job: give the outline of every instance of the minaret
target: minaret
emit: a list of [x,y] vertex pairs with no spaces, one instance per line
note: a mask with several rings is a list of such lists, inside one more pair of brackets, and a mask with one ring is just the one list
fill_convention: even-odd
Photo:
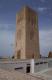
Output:
[[22,8],[20,12],[19,10],[19,12],[16,16],[16,43],[15,54],[15,58],[18,59],[32,59],[32,58],[36,59],[40,58],[39,47],[39,35],[38,24],[38,20],[37,13],[33,10],[28,7],[24,7],[23,10]]

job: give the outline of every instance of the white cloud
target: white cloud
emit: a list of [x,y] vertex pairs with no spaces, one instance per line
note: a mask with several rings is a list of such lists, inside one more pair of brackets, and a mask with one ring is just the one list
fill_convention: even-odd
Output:
[[47,10],[47,8],[45,7],[39,7],[38,10],[39,11],[41,12]]
[[49,51],[51,50],[52,52],[52,30],[49,30],[45,31],[43,30],[39,32],[40,34],[40,53],[43,55],[47,56]]
[[[14,50],[16,49],[14,49],[15,39],[15,32],[7,31],[8,32],[4,31],[0,31],[0,56],[2,56],[3,55],[5,56],[9,55],[7,56],[14,54]],[[10,45],[13,44],[13,46]]]
[[15,24],[0,24],[0,30],[15,30]]

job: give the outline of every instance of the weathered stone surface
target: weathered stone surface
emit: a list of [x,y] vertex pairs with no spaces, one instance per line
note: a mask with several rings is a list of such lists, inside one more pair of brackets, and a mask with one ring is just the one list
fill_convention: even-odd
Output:
[[[5,71],[7,70],[0,69],[0,80],[52,80],[52,77],[45,74],[46,75],[42,74],[26,74],[16,71]],[[47,73],[50,73],[49,70]],[[52,71],[51,73],[52,74]]]
[[27,59],[36,58],[34,59],[40,58],[39,49],[39,37],[38,24],[38,20],[37,13],[33,10],[27,7],[25,7],[17,14],[16,19],[16,41],[15,54],[15,58],[22,59]]

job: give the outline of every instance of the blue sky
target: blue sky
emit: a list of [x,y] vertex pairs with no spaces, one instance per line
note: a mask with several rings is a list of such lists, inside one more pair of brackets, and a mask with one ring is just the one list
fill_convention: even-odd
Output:
[[49,51],[51,50],[52,52],[52,0],[0,0],[0,56],[4,55],[5,56],[9,56],[14,54],[14,50],[15,38],[16,22],[16,14],[20,9],[22,7],[25,5],[27,5],[34,10],[36,10],[38,14],[38,19],[39,33],[39,38],[40,48],[40,52],[43,56],[47,56]]

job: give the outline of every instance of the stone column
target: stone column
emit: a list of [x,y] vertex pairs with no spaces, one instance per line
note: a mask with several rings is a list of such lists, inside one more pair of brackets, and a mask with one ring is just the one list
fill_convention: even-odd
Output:
[[31,73],[34,73],[34,59],[31,59]]

